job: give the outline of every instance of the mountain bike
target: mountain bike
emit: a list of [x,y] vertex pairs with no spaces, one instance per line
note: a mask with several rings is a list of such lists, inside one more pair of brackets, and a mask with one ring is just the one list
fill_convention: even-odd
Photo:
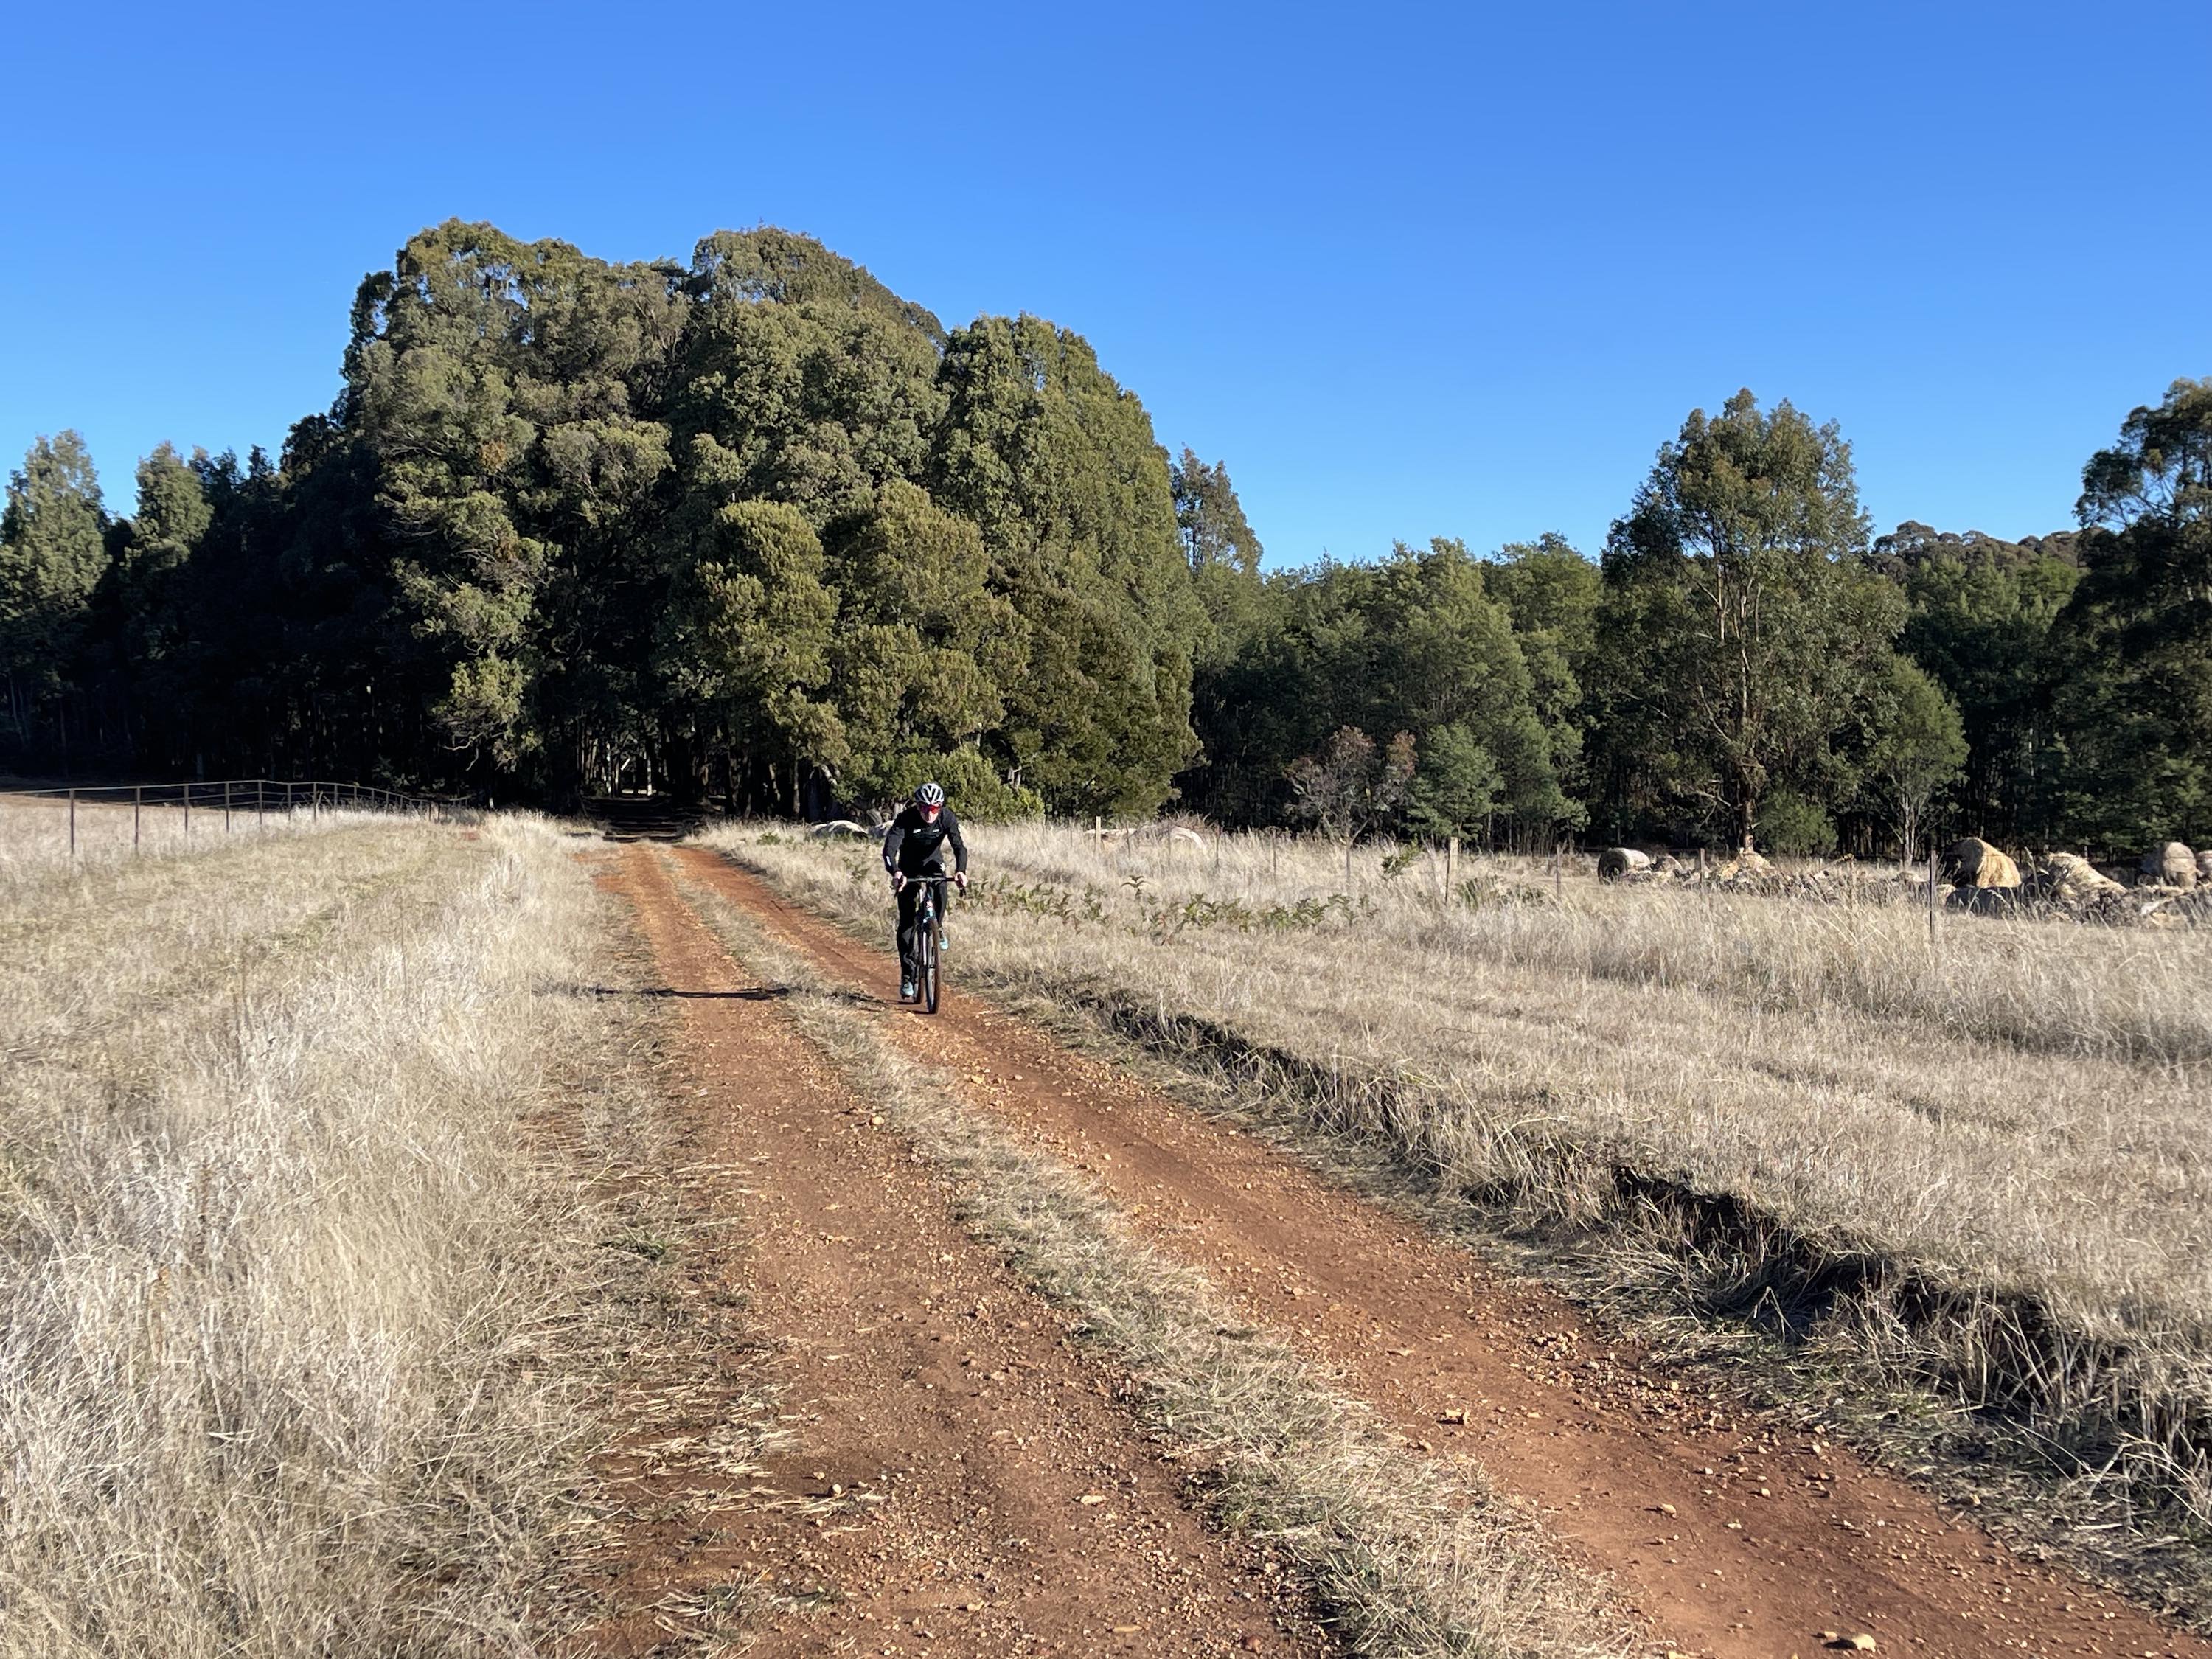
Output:
[[925,1012],[933,1015],[938,1012],[939,998],[940,930],[945,907],[943,891],[948,878],[943,876],[915,878],[922,883],[922,893],[915,915],[916,984],[917,1000]]

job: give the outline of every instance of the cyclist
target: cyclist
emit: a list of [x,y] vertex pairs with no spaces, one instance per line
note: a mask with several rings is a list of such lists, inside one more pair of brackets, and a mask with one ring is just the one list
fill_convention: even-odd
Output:
[[883,860],[898,901],[896,939],[902,971],[901,1001],[912,1001],[915,997],[919,953],[915,918],[921,891],[921,878],[944,877],[943,849],[949,843],[955,858],[954,882],[964,891],[968,856],[957,819],[945,803],[945,793],[940,784],[929,781],[915,788],[910,804],[896,817],[883,842]]

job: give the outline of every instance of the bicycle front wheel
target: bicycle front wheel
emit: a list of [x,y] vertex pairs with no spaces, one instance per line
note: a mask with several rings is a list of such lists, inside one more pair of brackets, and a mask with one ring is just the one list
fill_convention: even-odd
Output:
[[938,1010],[939,997],[939,969],[935,924],[933,917],[922,933],[919,945],[922,957],[922,975],[920,988],[925,1012],[933,1015]]

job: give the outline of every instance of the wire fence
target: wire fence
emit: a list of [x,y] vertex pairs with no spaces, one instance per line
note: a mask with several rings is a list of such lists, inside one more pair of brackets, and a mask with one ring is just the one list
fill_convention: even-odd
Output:
[[181,814],[180,834],[188,840],[194,835],[195,815],[210,834],[219,818],[221,833],[229,833],[238,823],[264,823],[270,816],[305,812],[316,818],[335,810],[405,812],[436,811],[465,804],[451,799],[416,795],[362,783],[321,780],[276,780],[256,778],[54,787],[5,792],[15,800],[49,800],[65,811],[68,852],[75,858],[80,845],[80,811],[109,813],[128,810],[131,816],[131,846],[136,853],[143,845],[149,814]]

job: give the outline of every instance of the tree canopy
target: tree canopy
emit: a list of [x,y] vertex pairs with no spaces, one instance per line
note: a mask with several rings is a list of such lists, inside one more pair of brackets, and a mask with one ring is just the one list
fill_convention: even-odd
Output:
[[2212,827],[2212,380],[2176,381],[2158,406],[2138,408],[2126,419],[2119,442],[2087,462],[2080,503],[2081,576],[2053,625],[2054,718],[2063,759],[2057,817],[2084,839],[2106,843],[2176,838]]
[[1746,848],[1753,845],[1763,802],[1778,789],[1801,795],[1833,782],[1858,704],[1884,672],[1903,606],[1863,565],[1869,525],[1858,503],[1849,447],[1832,424],[1818,428],[1784,401],[1767,413],[1743,390],[1713,419],[1693,410],[1608,538],[1599,628],[1612,763],[1668,802],[1688,810]]
[[2212,832],[2212,380],[2179,380],[2087,462],[2075,528],[2014,541],[1909,520],[1873,539],[1842,433],[1743,390],[1668,439],[1594,561],[1554,534],[1480,553],[1452,538],[1272,571],[1224,462],[1162,446],[1143,405],[1075,332],[1035,315],[982,316],[954,328],[811,238],[768,226],[705,236],[688,258],[623,264],[453,221],[418,234],[357,290],[334,404],[295,422],[275,459],[159,447],[139,464],[131,514],[112,515],[77,434],[40,438],[10,478],[0,524],[0,765],[137,775],[313,774],[558,804],[640,785],[741,809],[811,814],[878,809],[935,775],[971,814],[1145,814],[1180,804],[1234,824],[1301,823],[1541,847],[1573,835],[1800,850],[1918,848],[1949,833],[2118,851]]

